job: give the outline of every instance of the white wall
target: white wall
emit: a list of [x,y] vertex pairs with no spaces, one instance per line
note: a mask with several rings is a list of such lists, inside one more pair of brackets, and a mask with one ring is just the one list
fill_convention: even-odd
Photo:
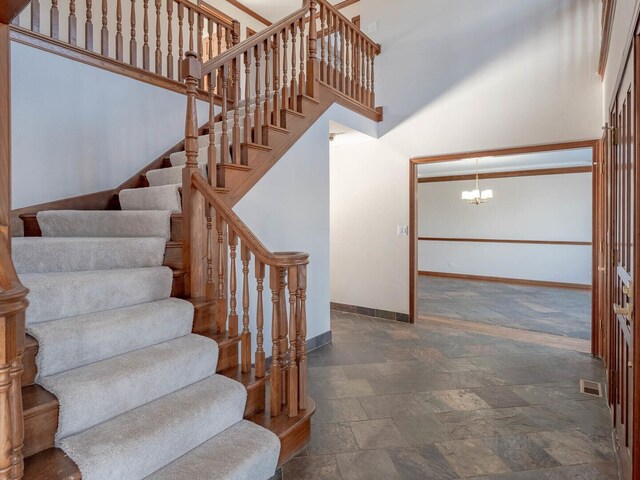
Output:
[[[330,331],[330,260],[329,121],[334,120],[369,134],[375,131],[375,124],[338,105],[333,105],[320,118],[233,209],[270,251],[303,251],[310,254],[310,263],[308,267],[307,304],[308,340]],[[264,345],[268,346],[267,357],[271,351],[271,320],[270,299],[267,281],[265,285],[265,336]],[[251,295],[252,321],[255,321],[256,290],[252,264],[250,289]]]
[[[186,96],[16,43],[12,43],[12,146],[13,154],[12,205],[14,209],[55,200],[99,191],[116,187],[184,137]],[[200,103],[199,117],[201,124],[206,122],[207,104]]]
[[385,0],[361,0],[362,26],[377,22],[377,32],[370,34],[382,47],[382,54],[376,64],[377,103],[384,107],[384,121],[379,127],[381,139],[332,148],[332,216],[341,219],[332,223],[332,254],[340,259],[332,273],[332,301],[408,313],[409,239],[395,235],[397,226],[409,224],[409,157],[596,138],[600,138],[602,90],[597,71],[599,47],[599,0],[456,0],[427,0],[419,2],[389,2]]
[[[591,173],[504,178],[483,180],[480,188],[493,188],[494,198],[486,204],[469,205],[460,200],[460,192],[472,188],[469,181],[421,183],[418,188],[417,202],[418,210],[418,233],[419,237],[566,241],[591,242],[592,217],[591,208]],[[420,271],[429,271],[584,284],[591,284],[591,246],[574,246],[426,241],[420,241],[418,245],[418,267]]]

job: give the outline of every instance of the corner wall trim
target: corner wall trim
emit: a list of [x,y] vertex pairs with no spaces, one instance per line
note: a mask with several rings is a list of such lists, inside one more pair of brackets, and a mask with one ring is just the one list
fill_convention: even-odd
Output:
[[592,246],[592,241],[571,241],[549,240],[505,239],[495,239],[473,238],[459,238],[451,237],[453,238],[439,237],[418,237],[418,241],[449,242],[482,243],[496,243],[519,244],[544,245],[584,246]]
[[374,317],[406,323],[409,323],[410,319],[408,314],[377,309],[333,302],[331,302],[331,309],[347,313],[353,313],[366,316]]
[[538,286],[556,288],[561,288],[579,290],[591,290],[592,286],[588,284],[584,284],[559,282],[523,279],[500,277],[453,273],[429,271],[418,271],[418,275],[425,276],[459,279],[475,281],[483,281],[521,285]]
[[[582,166],[555,168],[536,169],[524,170],[518,170],[499,172],[478,173],[478,179],[490,179],[507,178],[531,176],[540,176],[585,173],[592,173],[592,166]],[[475,174],[461,174],[459,175],[454,175],[430,177],[419,177],[417,182],[424,183],[475,180]]]

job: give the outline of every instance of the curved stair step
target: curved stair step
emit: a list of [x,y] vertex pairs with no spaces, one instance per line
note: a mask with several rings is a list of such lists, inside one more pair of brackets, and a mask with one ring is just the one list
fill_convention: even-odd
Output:
[[173,280],[173,271],[167,267],[148,267],[142,268],[78,272],[61,272],[26,274],[20,276],[22,283],[30,289],[29,298],[29,305],[26,311],[26,321],[27,325],[129,306],[165,299],[170,296]]
[[274,475],[276,468],[280,450],[280,442],[277,436],[271,432],[251,422],[243,420],[217,435],[160,470],[149,476],[146,480],[182,480],[187,479],[236,480],[248,479],[255,480],[267,480]]
[[48,376],[100,361],[187,335],[191,332],[194,315],[194,308],[191,302],[172,298],[111,310],[31,325],[27,332],[38,341],[37,367],[39,376]]
[[165,251],[165,239],[157,237],[129,238],[107,238],[85,237],[80,238],[66,237],[15,237],[12,242],[12,255],[14,264],[18,273],[37,273],[82,271],[149,267],[162,265]]
[[179,191],[180,185],[163,185],[150,187],[127,189],[120,191],[119,196],[120,204],[123,211],[132,210],[156,210],[169,211],[173,213],[177,213],[181,212],[181,197]]
[[[183,165],[151,170],[146,173],[146,177],[150,187],[157,186],[169,185],[182,184],[182,172],[185,166]],[[207,178],[207,168],[206,164],[199,164],[200,171],[205,178]]]
[[83,480],[140,480],[153,473],[240,421],[244,407],[246,391],[242,385],[219,375],[215,375],[165,396],[87,430],[59,441],[59,445],[79,467]]
[[54,375],[39,378],[39,383],[58,398],[59,406],[59,423],[56,438],[59,439],[76,434],[101,423],[114,418],[138,407],[207,378],[215,372],[218,355],[218,347],[214,341],[199,335],[190,334],[173,340]]
[[170,211],[92,211],[70,210],[50,210],[37,213],[37,222],[43,236],[48,237],[159,237],[168,240],[170,235]]

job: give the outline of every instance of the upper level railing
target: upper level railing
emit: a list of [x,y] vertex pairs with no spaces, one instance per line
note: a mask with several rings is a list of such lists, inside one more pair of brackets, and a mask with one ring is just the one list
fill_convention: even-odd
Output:
[[196,52],[199,60],[204,62],[224,52],[240,41],[240,23],[206,5],[197,5],[187,0],[31,0],[30,5],[11,23],[15,27],[20,27],[61,42],[173,80],[182,81],[179,67],[187,50]]

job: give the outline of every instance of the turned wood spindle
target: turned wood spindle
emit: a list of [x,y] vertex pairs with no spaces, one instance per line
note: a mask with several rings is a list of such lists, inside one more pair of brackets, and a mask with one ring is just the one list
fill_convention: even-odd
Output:
[[229,276],[229,296],[230,302],[228,320],[228,331],[230,337],[238,337],[237,293],[236,255],[236,251],[238,242],[237,236],[234,231],[229,228],[228,235],[228,243],[230,251]]
[[162,63],[161,40],[161,18],[162,0],[155,0],[156,12],[156,39],[155,62],[155,73],[161,75],[162,73]]
[[58,0],[52,0],[51,4],[50,15],[50,34],[51,38],[58,39],[59,37],[59,17]]
[[280,105],[280,56],[279,51],[280,36],[278,31],[274,35],[274,40],[272,45],[273,49],[273,89],[272,108],[273,112],[271,122],[275,127],[280,127],[281,114]]
[[297,109],[297,94],[298,96],[297,87],[297,56],[296,52],[297,34],[297,24],[294,22],[291,26],[291,81],[290,92],[289,109],[296,111]]
[[310,15],[308,41],[308,54],[306,79],[307,83],[306,94],[311,97],[315,98],[316,94],[315,85],[318,78],[318,72],[319,68],[317,54],[316,5],[316,0],[310,0]]
[[244,97],[245,101],[244,132],[244,142],[247,144],[251,143],[252,140],[251,135],[251,123],[250,108],[251,100],[250,102],[251,88],[250,76],[251,72],[251,59],[250,50],[244,51],[245,79],[245,93]]
[[294,417],[298,415],[298,377],[297,354],[297,311],[298,275],[298,271],[297,267],[290,267],[288,271],[288,277],[289,299],[290,306],[289,313],[289,347],[287,397],[289,409],[288,410],[289,417]]
[[193,9],[189,8],[188,11],[188,16],[189,38],[189,50],[192,51],[194,50],[194,13]]
[[130,64],[135,67],[137,67],[137,52],[136,29],[136,15],[135,0],[131,0],[130,19],[131,17],[131,36],[129,44],[130,48]]
[[256,322],[256,342],[257,342],[255,358],[255,374],[257,378],[263,378],[265,375],[265,353],[263,348],[264,336],[263,332],[264,318],[263,293],[264,287],[265,265],[256,258],[255,263],[255,274],[257,286]]
[[283,50],[282,56],[283,64],[282,88],[281,101],[282,109],[286,109],[289,108],[289,90],[290,86],[288,80],[288,29],[286,28],[281,31]]
[[204,27],[204,18],[202,14],[198,12],[197,21],[197,34],[196,38],[198,58],[202,63],[204,54],[203,49]]
[[75,0],[70,0],[69,6],[68,29],[68,41],[70,44],[75,46],[77,43],[77,19],[75,14],[76,10]]
[[[182,62],[184,45],[184,35],[183,31],[184,23],[184,6],[181,2],[178,5],[178,62],[180,63]],[[181,72],[179,70],[179,80],[182,81]]]
[[206,219],[207,236],[206,237],[206,264],[207,262],[206,278],[205,299],[209,301],[213,300],[214,279],[213,270],[213,220],[212,216],[213,208],[207,201],[206,210],[207,214]]
[[218,332],[222,332],[226,330],[226,297],[225,274],[225,262],[224,233],[224,222],[218,214],[216,219],[217,243],[218,262],[217,266],[218,284],[217,313],[217,328]]
[[280,288],[279,290],[280,296],[278,304],[280,309],[279,316],[279,346],[281,373],[282,377],[281,384],[281,404],[286,405],[288,398],[288,388],[289,360],[288,349],[289,345],[288,338],[288,320],[286,295],[287,291],[287,268],[280,268]]
[[327,66],[326,57],[326,33],[325,24],[326,12],[326,8],[323,3],[320,3],[320,17],[321,39],[320,72],[320,81],[326,81],[326,70]]
[[255,95],[254,120],[254,142],[257,144],[262,144],[262,133],[261,98],[260,100],[261,88],[260,72],[262,51],[262,44],[259,44],[254,47],[255,65]]
[[344,21],[340,20],[340,72],[338,89],[343,93],[345,92],[345,63],[346,33],[347,27]]
[[306,25],[304,19],[299,20],[300,41],[299,50],[300,50],[299,55],[300,62],[299,81],[298,83],[299,87],[299,95],[303,95],[306,94],[305,87],[306,87],[305,66],[305,26]]
[[281,377],[280,352],[280,335],[279,328],[280,324],[279,320],[280,308],[280,277],[279,268],[270,266],[269,270],[270,280],[270,287],[272,294],[272,351],[270,371],[270,410],[271,416],[276,416],[280,414],[281,410],[281,393],[282,386]]
[[219,23],[217,26],[216,36],[217,42],[217,55],[221,54],[222,52],[222,44],[223,32],[223,28]]
[[229,163],[229,142],[227,130],[228,130],[228,118],[227,120],[228,113],[227,109],[228,101],[228,64],[226,64],[220,69],[222,74],[221,81],[222,97],[221,118],[222,116],[221,129],[220,152],[220,163],[222,164]]
[[333,68],[333,75],[331,81],[331,83],[334,88],[338,88],[338,76],[340,72],[340,66],[339,62],[340,58],[339,39],[338,35],[340,26],[338,16],[334,14],[333,19],[333,51],[334,55]]
[[269,40],[264,41],[265,61],[265,89],[264,112],[264,125],[271,125],[271,102],[270,79],[271,78],[270,71],[270,56],[271,48]]
[[213,19],[208,19],[208,47],[207,51],[208,59],[209,60],[213,59],[214,55],[214,41],[213,43],[214,35],[213,37],[214,31],[214,23]]
[[217,166],[215,138],[215,95],[216,77],[215,72],[211,72],[210,76],[209,85],[209,138],[207,154],[208,156],[208,162],[209,182],[211,186],[224,187],[224,179],[222,170],[218,171]]
[[241,254],[243,281],[243,313],[242,320],[243,328],[241,336],[241,366],[242,372],[251,372],[251,334],[249,328],[249,323],[250,319],[249,314],[250,303],[249,296],[249,263],[251,259],[251,253],[245,242],[242,242],[241,249]]
[[85,49],[90,50],[88,51],[93,51],[93,34],[92,11],[92,0],[86,0],[86,10],[85,33]]
[[115,39],[116,49],[116,60],[123,62],[124,58],[122,27],[122,21],[123,17],[122,10],[122,0],[117,0],[116,9],[116,35]]
[[240,70],[241,58],[239,57],[233,60],[232,64],[233,86],[233,115],[232,138],[232,163],[236,164],[240,164],[240,153],[241,135],[240,120],[239,116],[240,110],[239,104],[240,100]]
[[331,86],[333,75],[333,63],[334,57],[333,52],[332,37],[332,33],[333,23],[332,25],[333,16],[331,12],[326,8],[327,16],[327,29],[326,34],[323,38],[323,42],[326,42],[327,46],[327,55],[326,70],[324,78],[325,83]]
[[104,57],[109,55],[109,43],[108,20],[108,0],[102,0],[102,17],[101,40],[101,53]]
[[167,64],[167,77],[173,80],[174,76],[174,69],[173,46],[173,7],[174,0],[167,0],[167,56],[166,60]]
[[298,283],[299,293],[298,291],[299,307],[297,313],[297,325],[298,339],[297,343],[299,354],[298,358],[299,392],[298,403],[301,410],[306,410],[308,405],[308,389],[307,366],[306,337],[307,330],[306,309],[307,268],[307,265],[298,267]]
[[148,8],[149,0],[143,0],[143,69],[148,70],[150,69],[150,49],[148,41],[149,39],[149,27]]

